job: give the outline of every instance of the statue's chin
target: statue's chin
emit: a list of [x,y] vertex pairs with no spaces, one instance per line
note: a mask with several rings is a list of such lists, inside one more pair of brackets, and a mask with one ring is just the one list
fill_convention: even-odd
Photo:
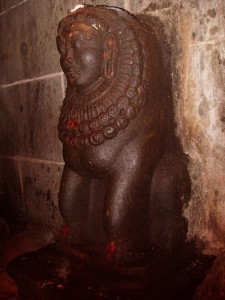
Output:
[[70,76],[66,76],[68,85],[71,87],[76,87],[77,83],[76,84],[76,79],[75,78]]
[[79,84],[79,80],[78,80],[74,78],[67,79],[70,87],[76,88],[78,95],[79,93],[84,94],[88,94],[99,88],[99,87],[103,81],[103,77],[99,77],[88,84]]

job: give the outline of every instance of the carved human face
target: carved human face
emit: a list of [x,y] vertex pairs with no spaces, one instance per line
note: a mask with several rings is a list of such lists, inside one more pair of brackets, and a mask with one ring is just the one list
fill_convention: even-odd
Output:
[[61,56],[60,62],[63,70],[67,79],[69,86],[76,86],[78,90],[87,89],[86,90],[96,84],[101,77],[102,73],[103,57],[103,43],[101,35],[97,31],[97,30],[90,26],[82,23],[73,23],[70,27],[65,29],[62,34],[62,37],[64,41],[61,46],[58,39],[58,46]]

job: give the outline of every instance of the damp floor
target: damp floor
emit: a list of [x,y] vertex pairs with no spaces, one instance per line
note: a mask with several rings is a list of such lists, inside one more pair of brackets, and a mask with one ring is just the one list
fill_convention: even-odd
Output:
[[6,271],[6,265],[16,257],[24,254],[25,253],[37,250],[42,247],[50,243],[52,238],[52,234],[47,232],[43,236],[43,231],[40,231],[40,227],[36,225],[31,225],[25,229],[16,229],[14,234],[10,234],[8,233],[6,237],[0,241],[0,300],[14,300],[18,299],[18,293],[16,285],[14,281],[9,276]]
[[[14,300],[19,299],[17,287],[14,281],[7,275],[6,268],[7,264],[15,258],[24,254],[35,251],[40,254],[44,253],[44,257],[48,251],[45,250],[36,251],[44,247],[50,244],[54,241],[54,237],[52,233],[40,230],[40,227],[34,225],[30,225],[25,229],[18,230],[13,234],[8,234],[4,241],[0,241],[0,300]],[[88,285],[83,287],[83,290],[86,289],[86,294],[90,294],[93,296],[84,298],[82,297],[74,297],[74,281],[71,281],[72,287],[68,288],[64,296],[60,297],[59,299],[67,300],[91,299],[89,300],[98,299],[134,299],[131,297],[111,297],[107,289],[103,289],[101,285],[96,291],[93,287]],[[201,273],[202,268],[201,267],[202,262],[198,264],[196,272],[193,268],[200,259],[196,259],[190,260],[188,267],[182,269],[171,278],[167,278],[171,285],[176,287],[182,280],[186,280],[190,278],[189,274],[193,273],[195,275]],[[172,297],[164,297],[157,297],[153,299],[177,300],[192,299],[192,297],[187,297],[182,296],[182,298]],[[55,300],[59,298],[55,297],[51,297],[37,298],[42,300],[47,299]],[[135,297],[135,299],[145,300],[152,299],[152,297],[148,298],[144,297],[144,298]],[[200,297],[201,300],[210,299],[225,299],[225,298],[210,298]],[[53,290],[51,285],[47,285],[46,289],[50,289],[51,294]],[[170,286],[164,286],[164,289],[170,290]],[[36,259],[33,262],[32,266],[35,265]],[[69,296],[71,290],[72,292],[71,296]],[[29,297],[29,300],[34,300],[33,299]],[[49,294],[49,290],[45,291]],[[213,264],[210,261],[209,265]],[[57,291],[56,295],[58,295]]]

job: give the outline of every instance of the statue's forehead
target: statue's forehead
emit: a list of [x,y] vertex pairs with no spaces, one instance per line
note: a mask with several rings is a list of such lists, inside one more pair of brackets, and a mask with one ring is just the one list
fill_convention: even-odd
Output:
[[63,33],[70,36],[76,34],[84,34],[89,36],[98,35],[98,30],[92,26],[84,23],[74,21],[73,23],[69,25],[65,28],[64,27]]
[[77,31],[94,31],[94,30],[93,26],[83,23],[77,22],[73,22],[71,25],[70,29],[74,31],[76,30]]
[[79,31],[83,32],[81,31],[89,31],[95,33],[93,32],[97,30],[92,26],[88,24],[80,22],[75,21],[69,24],[65,27],[64,27],[63,31],[68,32]]

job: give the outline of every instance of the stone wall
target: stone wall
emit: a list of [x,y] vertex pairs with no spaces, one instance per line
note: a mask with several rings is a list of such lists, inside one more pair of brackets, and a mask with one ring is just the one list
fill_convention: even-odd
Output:
[[157,35],[164,38],[162,46],[169,44],[171,55],[166,57],[170,66],[172,81],[175,117],[177,128],[177,134],[180,138],[185,153],[189,155],[189,170],[192,182],[192,194],[189,206],[183,211],[189,223],[189,238],[196,237],[197,244],[208,253],[217,253],[225,244],[225,168],[225,159],[223,154],[225,133],[225,107],[224,103],[225,89],[224,81],[225,77],[225,4],[223,0],[177,0],[171,1],[151,0],[119,0],[101,1],[89,0],[85,1],[59,0],[51,1],[37,0],[0,0],[0,31],[1,37],[0,58],[1,62],[0,77],[0,133],[1,147],[0,151],[1,185],[12,208],[12,212],[18,220],[24,220],[57,227],[61,222],[57,207],[59,185],[63,164],[61,153],[61,145],[57,138],[56,126],[65,89],[63,76],[59,64],[59,56],[56,49],[55,42],[57,24],[62,17],[77,4],[106,4],[125,8],[133,13],[144,14],[155,17],[160,27],[156,27]]

